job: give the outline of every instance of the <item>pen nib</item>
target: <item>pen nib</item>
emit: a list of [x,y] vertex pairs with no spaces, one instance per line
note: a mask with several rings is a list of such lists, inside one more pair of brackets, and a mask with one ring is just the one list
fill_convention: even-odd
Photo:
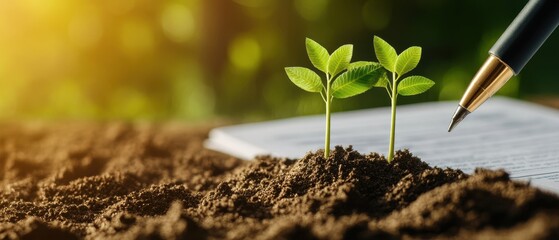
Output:
[[450,132],[470,113],[467,109],[459,105],[455,112],[453,116],[450,124],[448,130],[448,132]]

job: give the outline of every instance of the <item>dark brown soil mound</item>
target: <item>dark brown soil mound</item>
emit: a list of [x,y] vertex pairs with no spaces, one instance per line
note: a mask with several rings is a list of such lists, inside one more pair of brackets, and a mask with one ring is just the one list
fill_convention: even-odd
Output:
[[391,164],[377,154],[363,155],[349,148],[336,147],[330,159],[323,159],[321,150],[296,160],[261,157],[253,161],[246,162],[204,149],[201,144],[209,128],[188,128],[174,124],[145,125],[135,124],[5,124],[0,126],[0,164],[2,184],[0,206],[0,239],[330,239],[423,239],[427,238],[498,239],[559,239],[559,198],[519,182],[511,181],[504,171],[477,170],[475,174],[469,176],[457,170],[430,167],[407,151],[399,151]]

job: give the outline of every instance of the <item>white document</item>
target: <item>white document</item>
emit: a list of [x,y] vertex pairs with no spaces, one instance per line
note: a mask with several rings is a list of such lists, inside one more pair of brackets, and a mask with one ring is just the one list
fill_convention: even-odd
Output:
[[[465,119],[451,133],[447,132],[448,125],[457,105],[457,101],[447,102],[437,102],[398,106],[397,111],[396,140],[396,149],[406,148],[432,166],[457,168],[471,174],[475,168],[504,169],[510,173],[512,178],[529,180],[534,185],[559,193],[559,111],[533,104],[501,97],[494,97]],[[250,159],[257,155],[268,154],[279,157],[300,158],[307,153],[324,147],[324,115],[320,115],[224,127],[211,130],[206,146],[244,159]],[[331,129],[331,146],[340,145],[346,147],[350,145],[363,154],[378,152],[386,155],[389,140],[390,108],[378,108],[332,114]]]

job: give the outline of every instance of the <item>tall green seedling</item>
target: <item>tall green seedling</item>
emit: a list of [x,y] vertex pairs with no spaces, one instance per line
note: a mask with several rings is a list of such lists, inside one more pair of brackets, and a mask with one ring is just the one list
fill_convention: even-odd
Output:
[[303,67],[289,67],[285,68],[288,77],[298,87],[306,91],[320,94],[325,104],[326,119],[325,130],[325,138],[324,157],[328,159],[330,151],[330,133],[331,105],[334,98],[347,98],[364,92],[373,87],[380,78],[382,71],[382,67],[378,64],[370,62],[360,62],[350,63],[352,56],[353,46],[348,44],[340,47],[331,54],[322,46],[318,43],[311,39],[306,38],[306,50],[309,58],[313,66],[320,71],[324,78],[321,78],[320,75],[310,69]]
[[413,46],[405,50],[398,55],[395,49],[385,41],[379,37],[375,36],[373,41],[374,45],[375,54],[379,62],[386,71],[384,76],[380,78],[375,87],[382,87],[386,89],[388,94],[391,99],[391,117],[390,138],[388,155],[387,159],[389,162],[393,160],[394,156],[395,129],[396,119],[396,107],[398,95],[407,96],[416,95],[425,92],[434,85],[434,81],[422,76],[409,76],[402,79],[402,76],[414,69],[418,64],[420,60],[422,51],[421,47]]

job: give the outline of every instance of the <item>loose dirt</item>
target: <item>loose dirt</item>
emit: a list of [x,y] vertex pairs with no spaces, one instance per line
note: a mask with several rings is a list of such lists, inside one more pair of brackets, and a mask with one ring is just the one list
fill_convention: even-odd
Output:
[[394,161],[388,164],[381,155],[359,153],[350,148],[336,147],[330,159],[324,159],[321,151],[311,152],[300,159],[286,159],[263,156],[251,161],[242,161],[223,154],[204,149],[201,142],[207,137],[208,127],[188,127],[178,124],[74,123],[5,123],[0,125],[0,239],[377,239],[559,239],[559,197],[539,190],[526,183],[511,181],[506,172],[478,169],[473,175],[467,175],[458,170],[431,167],[406,150],[398,152]]

